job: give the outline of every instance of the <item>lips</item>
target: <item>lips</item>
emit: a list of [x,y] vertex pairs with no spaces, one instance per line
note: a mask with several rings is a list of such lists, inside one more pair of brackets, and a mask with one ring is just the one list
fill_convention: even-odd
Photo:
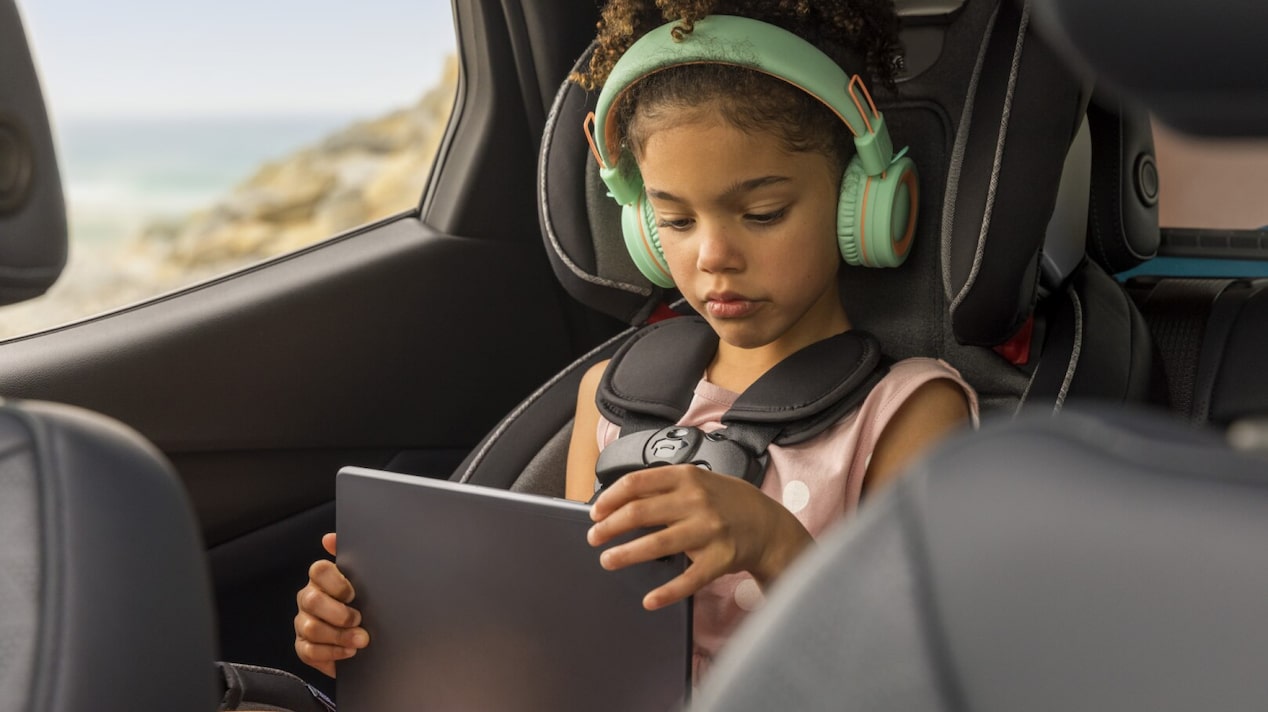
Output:
[[735,292],[711,292],[706,295],[706,308],[710,316],[722,319],[730,319],[741,318],[749,315],[757,309],[759,303]]

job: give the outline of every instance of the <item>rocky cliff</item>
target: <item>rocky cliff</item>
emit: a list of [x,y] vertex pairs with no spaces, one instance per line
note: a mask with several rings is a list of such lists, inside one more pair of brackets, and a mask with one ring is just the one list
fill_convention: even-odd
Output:
[[381,117],[352,124],[282,159],[265,163],[218,201],[179,220],[153,221],[122,245],[77,245],[72,234],[72,257],[61,279],[42,299],[0,310],[0,339],[64,323],[176,289],[312,243],[366,223],[416,207],[448,120],[457,81],[457,62],[451,58],[437,84],[413,105]]

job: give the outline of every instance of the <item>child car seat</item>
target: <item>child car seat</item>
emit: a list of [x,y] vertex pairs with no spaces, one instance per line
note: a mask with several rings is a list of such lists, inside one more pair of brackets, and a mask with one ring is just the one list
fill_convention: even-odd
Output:
[[[904,266],[889,270],[842,267],[842,295],[855,326],[878,336],[887,356],[897,359],[917,355],[941,357],[957,367],[979,392],[984,409],[1015,409],[1021,402],[1046,403],[1057,410],[1071,396],[1142,399],[1148,394],[1150,346],[1140,317],[1112,279],[1082,268],[1086,222],[1077,225],[1077,260],[1048,277],[1049,294],[1040,300],[1040,264],[1069,149],[1083,118],[1090,90],[1029,27],[1029,4],[995,0],[970,0],[944,14],[906,16],[907,74],[897,94],[874,93],[897,145],[907,145],[920,166],[922,186],[915,248]],[[569,293],[588,306],[633,326],[663,313],[677,295],[651,284],[634,268],[620,237],[619,207],[607,197],[580,126],[597,97],[566,81],[557,92],[543,135],[538,181],[539,213],[545,242],[555,273]],[[525,400],[476,447],[452,476],[456,480],[559,495],[563,490],[563,471],[577,384],[589,365],[610,356],[632,332],[634,326],[586,354]],[[1062,339],[1058,318],[1086,325],[1108,322],[1127,328],[1073,329]],[[1065,193],[1086,206],[1089,177]],[[1023,357],[1005,358],[995,347],[1011,343]],[[1120,299],[1083,298],[1096,290]],[[1086,377],[1111,372],[1113,378]]]

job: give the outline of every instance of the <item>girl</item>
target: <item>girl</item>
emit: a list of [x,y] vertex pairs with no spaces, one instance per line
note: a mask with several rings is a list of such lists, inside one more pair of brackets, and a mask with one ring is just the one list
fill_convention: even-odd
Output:
[[[648,74],[629,86],[614,109],[623,170],[639,173],[670,279],[719,337],[718,347],[680,424],[713,431],[736,398],[770,368],[798,350],[852,328],[839,294],[838,208],[844,175],[855,153],[854,137],[839,115],[796,85],[744,66],[692,61]],[[796,445],[769,447],[769,464],[761,490],[738,478],[687,465],[650,468],[621,477],[594,502],[589,540],[596,548],[631,530],[648,527],[654,532],[604,551],[599,561],[610,570],[685,551],[691,562],[684,574],[647,594],[643,605],[652,610],[695,595],[694,670],[697,680],[744,614],[760,603],[762,593],[826,526],[853,510],[864,493],[875,491],[945,433],[976,417],[976,397],[951,366],[933,359],[909,359],[893,365],[860,406],[816,437]],[[687,37],[707,15],[739,15],[778,26],[805,38],[843,67],[863,66],[891,86],[897,21],[889,1],[811,4],[805,0],[614,0],[604,10],[589,71],[572,78],[590,90],[601,85],[635,39],[670,21],[676,38]],[[355,654],[369,639],[351,602],[354,588],[330,561],[313,564],[308,585],[299,593],[295,648],[302,660],[333,677],[335,661]],[[567,496],[585,502],[593,496],[598,453],[618,435],[594,405],[604,363],[588,372],[579,390],[567,468]],[[322,540],[334,555],[334,534]]]

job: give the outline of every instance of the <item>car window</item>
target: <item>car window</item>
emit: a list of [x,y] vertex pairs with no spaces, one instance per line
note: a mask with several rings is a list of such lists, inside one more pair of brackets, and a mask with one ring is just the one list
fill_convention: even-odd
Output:
[[450,0],[370,0],[352,5],[324,0],[223,1],[197,4],[134,0],[98,4],[89,0],[18,0],[41,81],[56,143],[69,220],[71,248],[66,270],[53,289],[37,300],[0,309],[0,339],[28,333],[133,303],[270,258],[417,206],[454,101],[458,75]]
[[1154,121],[1154,140],[1159,172],[1159,222],[1162,227],[1243,230],[1259,229],[1268,225],[1268,204],[1263,189],[1268,183],[1268,141],[1200,138],[1180,134]]
[[1196,137],[1178,133],[1154,119],[1153,130],[1158,171],[1158,203],[1162,242],[1159,249],[1159,256],[1117,276],[1121,281],[1140,275],[1204,277],[1268,277],[1268,200],[1264,199],[1263,186],[1268,184],[1268,141]]

